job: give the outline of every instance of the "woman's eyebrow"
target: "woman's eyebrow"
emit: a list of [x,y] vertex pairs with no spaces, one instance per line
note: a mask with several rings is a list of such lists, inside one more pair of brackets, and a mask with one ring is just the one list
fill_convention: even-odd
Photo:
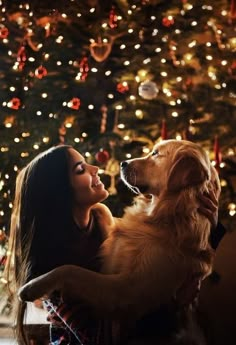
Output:
[[74,171],[79,164],[80,166],[83,162],[84,161],[79,161],[75,163],[72,168],[72,171]]

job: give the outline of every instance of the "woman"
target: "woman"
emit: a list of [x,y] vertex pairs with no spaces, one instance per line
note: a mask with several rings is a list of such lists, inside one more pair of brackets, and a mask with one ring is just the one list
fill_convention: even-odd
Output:
[[[98,176],[98,167],[86,163],[83,156],[70,146],[59,146],[50,149],[40,154],[21,171],[17,177],[14,207],[12,214],[10,237],[10,248],[14,262],[13,280],[16,290],[33,278],[61,265],[68,264],[78,265],[99,272],[101,265],[98,255],[98,250],[105,237],[102,229],[100,229],[93,209],[94,205],[106,199],[108,194]],[[86,341],[85,335],[81,330],[86,330],[91,344],[112,344],[109,338],[109,332],[103,331],[110,329],[109,322],[104,329],[104,323],[90,318],[86,322],[86,318],[90,312],[79,305],[79,313],[73,313],[73,323],[77,317],[79,331],[65,333],[63,328],[52,327],[51,341],[59,344],[59,339],[65,337],[65,344],[79,344]],[[25,339],[22,325],[26,305],[18,301],[17,314],[17,337],[20,345],[27,343]],[[214,204],[214,195],[209,198],[202,197],[203,209],[207,217],[213,221],[216,215],[217,208]],[[194,296],[197,283],[189,282],[181,297],[181,303],[188,303]],[[48,307],[62,315],[64,310],[68,310],[63,305],[57,308],[56,295],[52,301],[47,302]],[[10,271],[10,256],[7,268]]]
[[[100,263],[97,254],[100,246],[104,239],[105,235],[98,225],[92,209],[95,204],[107,198],[108,193],[98,175],[98,167],[86,163],[84,157],[70,146],[58,146],[50,149],[38,155],[17,176],[14,206],[11,219],[10,240],[10,249],[14,263],[13,281],[16,289],[32,278],[63,264],[75,264],[96,271],[100,271]],[[16,330],[19,344],[25,344],[26,342],[22,326],[26,305],[18,301]],[[96,336],[97,325],[91,324],[93,331],[93,336]],[[70,343],[79,343],[79,340],[72,339],[74,335],[70,334]],[[10,272],[11,256],[6,269]],[[91,327],[87,323],[86,328]]]

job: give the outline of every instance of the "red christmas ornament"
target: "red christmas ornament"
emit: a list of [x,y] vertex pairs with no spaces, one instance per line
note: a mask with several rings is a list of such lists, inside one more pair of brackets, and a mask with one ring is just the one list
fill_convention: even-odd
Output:
[[218,136],[215,136],[214,147],[214,153],[215,167],[219,174],[220,167],[220,164],[222,160],[222,156],[220,150]]
[[96,154],[95,156],[96,160],[100,163],[106,163],[108,161],[110,157],[108,151],[104,150],[105,149],[100,149]]
[[231,65],[232,70],[233,69],[236,69],[236,61],[233,61]]
[[2,39],[6,39],[8,37],[9,33],[9,31],[7,27],[3,26],[0,28],[0,38]]
[[129,89],[129,87],[127,83],[118,83],[117,86],[117,91],[121,93],[124,93],[128,91]]
[[162,20],[162,22],[163,26],[168,27],[172,26],[174,23],[174,18],[170,16],[168,17],[164,17]]
[[12,109],[17,110],[20,108],[21,102],[19,98],[15,97],[11,99],[8,103],[8,107]]
[[5,255],[1,258],[0,259],[0,264],[1,266],[5,266],[7,260],[7,256]]
[[113,6],[110,12],[109,17],[109,25],[112,29],[116,27],[117,27],[117,15],[116,15],[114,6]]
[[0,243],[4,241],[7,237],[4,231],[2,230],[0,230]]
[[27,58],[26,53],[25,45],[23,44],[22,44],[17,53],[18,69],[21,70],[24,68]]
[[166,122],[163,118],[162,122],[161,135],[162,140],[166,140],[167,138],[167,131]]
[[236,0],[231,0],[230,13],[231,18],[234,19],[236,18]]
[[72,109],[78,110],[80,108],[81,102],[79,98],[75,97],[69,102],[69,107]]
[[228,69],[228,73],[231,75],[235,75],[236,65],[236,61],[233,61],[231,65]]
[[41,65],[41,66],[38,67],[35,71],[35,76],[39,79],[41,79],[47,75],[47,69]]
[[79,67],[81,75],[80,79],[83,81],[85,81],[87,77],[89,69],[88,61],[87,57],[83,57],[79,65]]

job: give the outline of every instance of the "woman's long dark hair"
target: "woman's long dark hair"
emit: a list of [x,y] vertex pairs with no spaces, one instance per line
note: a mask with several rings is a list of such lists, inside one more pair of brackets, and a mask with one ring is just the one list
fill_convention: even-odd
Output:
[[[39,154],[24,168],[19,173],[16,180],[15,196],[11,220],[9,244],[9,250],[11,254],[9,255],[6,267],[6,273],[7,279],[11,281],[11,291],[15,294],[20,286],[24,284],[29,280],[54,268],[62,264],[64,260],[62,253],[63,247],[70,235],[71,226],[73,221],[72,214],[72,191],[69,178],[68,157],[69,155],[68,150],[70,146],[62,145],[50,149]],[[16,315],[16,337],[19,345],[24,345],[28,343],[24,332],[23,325],[26,303],[17,300]]]

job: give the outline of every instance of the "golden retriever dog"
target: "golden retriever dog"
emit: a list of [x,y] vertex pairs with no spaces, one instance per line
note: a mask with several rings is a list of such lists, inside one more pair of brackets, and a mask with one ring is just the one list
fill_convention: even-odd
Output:
[[[212,269],[213,255],[209,242],[209,237],[211,225],[208,219],[202,214],[198,212],[199,204],[198,194],[206,192],[213,188],[219,192],[220,186],[217,173],[211,164],[207,154],[200,146],[188,141],[166,140],[155,145],[151,153],[144,157],[125,161],[121,163],[121,177],[125,184],[135,192],[142,195],[135,198],[133,205],[126,208],[122,218],[113,218],[108,209],[102,203],[95,206],[98,218],[107,231],[107,237],[101,249],[101,254],[104,260],[104,274],[93,272],[77,266],[67,265],[59,267],[31,281],[20,289],[19,295],[22,300],[32,301],[45,295],[49,295],[55,290],[60,291],[64,299],[77,300],[82,301],[92,307],[96,314],[104,317],[125,320],[127,327],[132,327],[136,320],[156,310],[163,304],[170,304],[186,281],[192,277],[203,279],[210,274]],[[131,344],[156,344],[155,340],[142,342],[138,340]]]

